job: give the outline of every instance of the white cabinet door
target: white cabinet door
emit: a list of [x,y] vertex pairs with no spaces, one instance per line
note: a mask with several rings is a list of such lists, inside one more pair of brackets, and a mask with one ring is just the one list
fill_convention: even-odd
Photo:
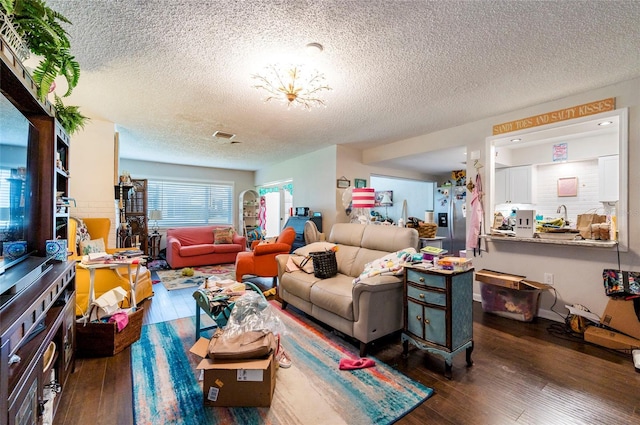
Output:
[[533,166],[522,166],[520,167],[514,167],[498,169],[495,172],[495,204],[508,203],[516,203],[529,204],[534,202],[533,197]]
[[601,202],[617,202],[619,198],[619,155],[610,155],[612,156],[598,157],[599,173],[599,196],[598,200]]
[[509,196],[511,203],[530,204],[534,202],[533,197],[533,166],[523,166],[521,167],[513,167],[509,168]]
[[509,168],[504,168],[500,169],[495,169],[495,204],[501,204],[509,202],[508,181],[509,172]]

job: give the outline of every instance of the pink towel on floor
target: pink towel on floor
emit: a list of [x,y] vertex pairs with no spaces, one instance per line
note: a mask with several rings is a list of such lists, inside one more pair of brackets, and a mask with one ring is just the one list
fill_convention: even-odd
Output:
[[354,359],[346,358],[342,358],[339,363],[339,370],[349,370],[365,368],[375,366],[375,362],[373,360],[366,358]]
[[119,332],[127,326],[129,317],[127,313],[125,312],[119,312],[114,314],[110,317],[108,321],[109,323],[113,323],[115,322],[117,327],[117,331]]

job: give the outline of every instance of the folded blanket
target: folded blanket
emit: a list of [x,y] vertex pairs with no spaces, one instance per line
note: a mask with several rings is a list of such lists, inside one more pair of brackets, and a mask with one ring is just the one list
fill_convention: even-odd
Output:
[[353,280],[354,285],[358,283],[363,279],[379,275],[397,275],[401,274],[405,264],[412,262],[413,255],[417,253],[415,249],[411,247],[392,253],[388,254],[381,258],[366,264],[364,270],[358,277]]

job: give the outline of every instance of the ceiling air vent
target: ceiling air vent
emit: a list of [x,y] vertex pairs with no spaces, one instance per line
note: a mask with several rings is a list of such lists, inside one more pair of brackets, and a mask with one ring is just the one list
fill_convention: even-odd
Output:
[[235,138],[236,135],[234,134],[227,133],[220,131],[215,131],[212,136],[215,138],[224,140],[229,141],[230,141]]

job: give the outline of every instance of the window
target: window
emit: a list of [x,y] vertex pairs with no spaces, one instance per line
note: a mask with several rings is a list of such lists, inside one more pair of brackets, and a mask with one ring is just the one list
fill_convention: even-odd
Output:
[[202,183],[158,180],[148,179],[148,210],[162,210],[162,220],[158,220],[158,226],[163,227],[199,226],[210,225],[233,225],[233,183]]

